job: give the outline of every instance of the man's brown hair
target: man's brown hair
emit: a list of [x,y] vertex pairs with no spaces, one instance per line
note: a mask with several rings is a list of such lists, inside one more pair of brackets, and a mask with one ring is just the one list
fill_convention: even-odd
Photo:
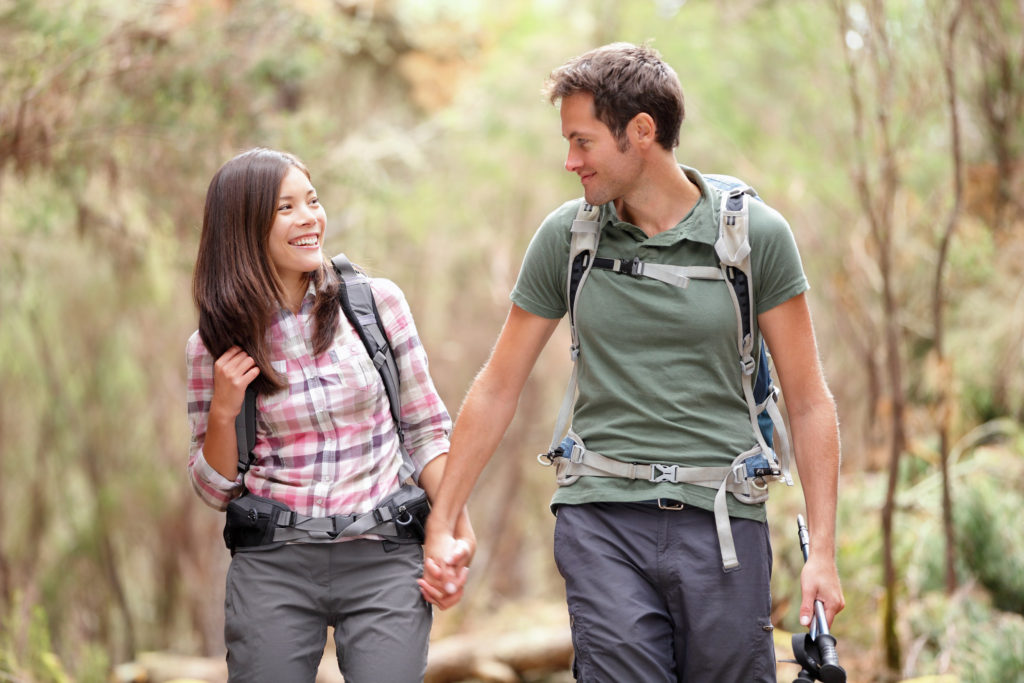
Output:
[[595,116],[609,128],[618,141],[620,151],[628,147],[625,131],[627,125],[638,113],[648,113],[655,121],[657,142],[666,150],[673,150],[679,144],[679,131],[685,116],[683,93],[678,77],[672,68],[662,60],[659,53],[649,46],[624,43],[613,43],[590,51],[570,60],[550,74],[545,85],[545,93],[553,104],[566,97],[579,93],[588,93],[593,96]]

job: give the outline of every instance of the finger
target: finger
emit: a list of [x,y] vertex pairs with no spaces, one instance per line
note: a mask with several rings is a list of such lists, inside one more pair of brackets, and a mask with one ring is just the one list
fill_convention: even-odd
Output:
[[462,567],[457,569],[453,568],[446,573],[446,580],[444,584],[444,591],[449,596],[461,595],[467,579],[469,571],[468,567]]
[[431,580],[436,585],[440,585],[443,581],[444,572],[441,566],[432,558],[426,558],[424,561],[424,578]]
[[465,563],[469,559],[470,549],[469,543],[462,539],[457,539],[452,545],[451,552],[446,560],[447,564],[455,566]]
[[423,596],[430,603],[437,604],[445,597],[443,592],[434,587],[433,585],[423,579],[419,579],[417,582]]
[[802,627],[806,627],[810,626],[813,612],[812,603],[807,597],[804,597],[802,601],[799,613],[799,621]]
[[435,603],[439,609],[445,610],[457,604],[460,600],[462,596],[461,592],[454,595],[446,596],[440,599]]

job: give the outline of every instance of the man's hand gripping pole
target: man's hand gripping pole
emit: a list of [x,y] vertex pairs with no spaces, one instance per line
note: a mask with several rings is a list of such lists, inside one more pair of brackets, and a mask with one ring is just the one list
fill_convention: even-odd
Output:
[[[846,683],[846,671],[839,665],[836,649],[836,640],[829,632],[823,604],[819,599],[814,601],[814,614],[808,634],[794,634],[792,638],[792,647],[797,663],[802,666],[802,670],[794,683],[807,683],[815,681],[826,683]],[[797,515],[799,541],[805,563],[809,555],[809,534],[802,515]]]

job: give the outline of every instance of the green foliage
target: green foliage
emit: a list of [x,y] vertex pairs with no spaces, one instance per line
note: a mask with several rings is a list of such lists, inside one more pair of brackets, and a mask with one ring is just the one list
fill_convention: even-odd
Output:
[[29,680],[38,683],[70,683],[71,679],[53,650],[47,616],[42,606],[29,604],[22,593],[17,593],[5,613],[0,614],[0,673],[9,675],[11,680]]
[[[994,605],[1003,611],[1014,612],[1024,616],[1024,526],[1014,523],[1020,510],[1024,508],[1024,479],[999,476],[980,479],[961,494],[956,510],[957,523],[956,528],[960,552],[968,568],[992,595]],[[1004,468],[1001,473],[1006,473],[1010,468]]]
[[976,628],[971,629],[964,639],[964,655],[962,663],[958,666],[964,683],[996,683],[1012,680],[1024,670],[1024,619],[1018,615],[1006,614],[993,611],[983,615],[975,622]]

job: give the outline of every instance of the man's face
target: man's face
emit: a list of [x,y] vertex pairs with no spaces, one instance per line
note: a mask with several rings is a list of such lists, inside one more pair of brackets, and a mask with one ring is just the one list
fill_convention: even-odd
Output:
[[562,99],[560,107],[563,137],[570,143],[565,166],[566,170],[579,175],[587,202],[595,206],[619,199],[632,190],[644,163],[635,150],[628,146],[624,151],[620,151],[617,140],[608,127],[594,116],[593,96],[588,93],[577,93]]

